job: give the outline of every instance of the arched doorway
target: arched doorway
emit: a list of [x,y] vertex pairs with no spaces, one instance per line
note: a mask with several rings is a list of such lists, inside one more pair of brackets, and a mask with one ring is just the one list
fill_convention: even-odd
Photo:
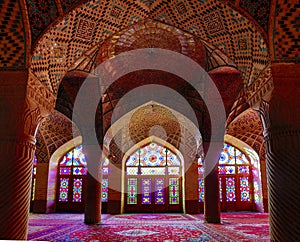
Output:
[[[78,145],[63,155],[59,162],[57,169],[58,174],[57,179],[56,210],[65,212],[69,211],[82,212],[84,211],[86,194],[87,180],[86,176],[87,174],[87,170],[85,156],[83,152],[82,145]],[[106,158],[104,158],[102,168],[102,184],[101,191],[102,213],[107,213],[108,191],[109,160]]]
[[153,141],[143,146],[138,148],[126,159],[125,166],[125,176],[124,183],[125,187],[124,198],[125,203],[124,204],[125,212],[183,212],[183,188],[182,171],[183,163],[179,157],[170,149],[161,145],[154,141]]
[[86,190],[86,177],[87,171],[85,157],[82,151],[82,147],[83,146],[79,145],[65,154],[62,158],[59,163],[58,170],[58,177],[57,181],[58,187],[57,192],[56,211],[84,211],[85,200],[85,196],[83,196]]
[[[249,159],[248,155],[237,148],[227,143],[225,143],[221,154],[219,160],[219,196],[221,208],[221,211],[251,211],[255,210],[255,193],[254,188],[253,173],[253,169],[250,158]],[[203,167],[203,162],[201,158],[198,161],[198,175],[199,173],[198,186],[199,202],[202,203],[204,202],[204,190]]]
[[224,144],[223,152],[221,153],[219,161],[219,180],[221,209],[221,211],[244,210],[253,210],[254,205],[253,192],[253,182],[251,165],[250,160],[245,154],[235,147],[228,144]]

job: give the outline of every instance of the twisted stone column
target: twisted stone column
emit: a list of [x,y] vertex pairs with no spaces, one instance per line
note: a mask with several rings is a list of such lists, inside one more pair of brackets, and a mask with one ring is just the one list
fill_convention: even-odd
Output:
[[49,114],[55,103],[55,98],[30,72],[26,71],[12,71],[2,72],[0,76],[0,137],[1,135],[0,148],[1,155],[0,166],[0,239],[9,240],[27,240],[27,235],[28,218],[29,210],[31,182],[33,159],[35,148],[35,135],[38,125],[42,118]]
[[298,241],[300,237],[300,180],[299,176],[300,166],[299,152],[300,144],[300,116],[299,111],[300,103],[299,96],[300,94],[299,87],[300,65],[280,63],[282,64],[272,64],[272,73],[274,84],[274,89],[271,98],[267,101],[262,101],[258,110],[260,114],[264,128],[264,132],[267,155],[267,172],[269,203],[270,225],[270,235],[271,241]]
[[272,241],[297,241],[300,237],[300,205],[299,201],[300,197],[300,181],[299,177],[300,165],[299,153],[300,135],[300,130],[287,130],[283,131],[271,131],[269,135],[266,137],[267,157],[267,163],[269,203],[269,207],[270,215],[269,219],[270,223],[270,233]]
[[27,239],[27,229],[29,209],[30,199],[31,179],[33,163],[33,157],[35,149],[35,144],[34,137],[30,137],[24,137],[20,140],[1,140],[0,149],[2,159],[0,171],[1,171],[0,180],[1,187],[0,206],[0,239]]

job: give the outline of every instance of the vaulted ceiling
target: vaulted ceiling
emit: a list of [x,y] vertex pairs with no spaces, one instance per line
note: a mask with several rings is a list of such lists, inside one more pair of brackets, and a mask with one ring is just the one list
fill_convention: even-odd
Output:
[[[272,79],[269,64],[270,60],[299,62],[299,32],[297,16],[298,1],[242,0],[139,0],[131,1],[117,0],[113,1],[85,0],[52,0],[41,2],[37,0],[18,1],[8,0],[0,2],[0,12],[1,29],[0,42],[1,52],[0,71],[30,68],[31,72],[54,94],[58,97],[56,109],[70,118],[72,114],[72,105],[82,82],[82,71],[92,71],[93,67],[122,52],[137,48],[158,47],[172,50],[188,56],[200,64],[213,78],[221,90],[228,117],[228,124],[238,122],[234,119],[241,113],[256,102],[266,92],[272,88]],[[120,101],[122,96],[139,85],[163,83],[183,94],[195,112],[199,122],[205,112],[205,106],[195,90],[186,85],[183,80],[170,74],[153,71],[142,71],[127,75],[119,79],[103,96],[104,121],[109,124],[113,112],[118,111],[120,117],[135,106],[128,106],[121,109]],[[239,79],[234,71],[235,67],[241,74],[244,89],[240,90],[233,79]],[[180,104],[174,101],[180,111]],[[224,77],[224,69],[228,75]],[[106,129],[110,126],[106,123]]]

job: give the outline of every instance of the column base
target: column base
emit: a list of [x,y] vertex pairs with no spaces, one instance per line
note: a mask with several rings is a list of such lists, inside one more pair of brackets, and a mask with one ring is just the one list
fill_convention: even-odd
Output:
[[87,224],[99,224],[101,221],[101,219],[90,218],[86,218],[85,216],[84,223]]
[[220,224],[221,222],[221,221],[220,217],[205,217],[204,219],[206,224],[207,223],[211,223]]

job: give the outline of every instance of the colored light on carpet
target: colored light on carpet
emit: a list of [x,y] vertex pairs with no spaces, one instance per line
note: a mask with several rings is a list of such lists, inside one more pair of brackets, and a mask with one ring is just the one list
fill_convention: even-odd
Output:
[[29,221],[29,227],[28,240],[59,241],[67,241],[112,242],[132,242],[149,241],[154,242],[158,241],[167,242],[226,241],[269,241],[268,215],[255,213],[227,213],[222,215],[222,224],[208,224],[203,222],[203,214],[192,215],[186,214],[140,214],[102,215],[102,220],[100,224],[96,225],[87,225],[83,223],[84,214],[47,214],[31,215]]

